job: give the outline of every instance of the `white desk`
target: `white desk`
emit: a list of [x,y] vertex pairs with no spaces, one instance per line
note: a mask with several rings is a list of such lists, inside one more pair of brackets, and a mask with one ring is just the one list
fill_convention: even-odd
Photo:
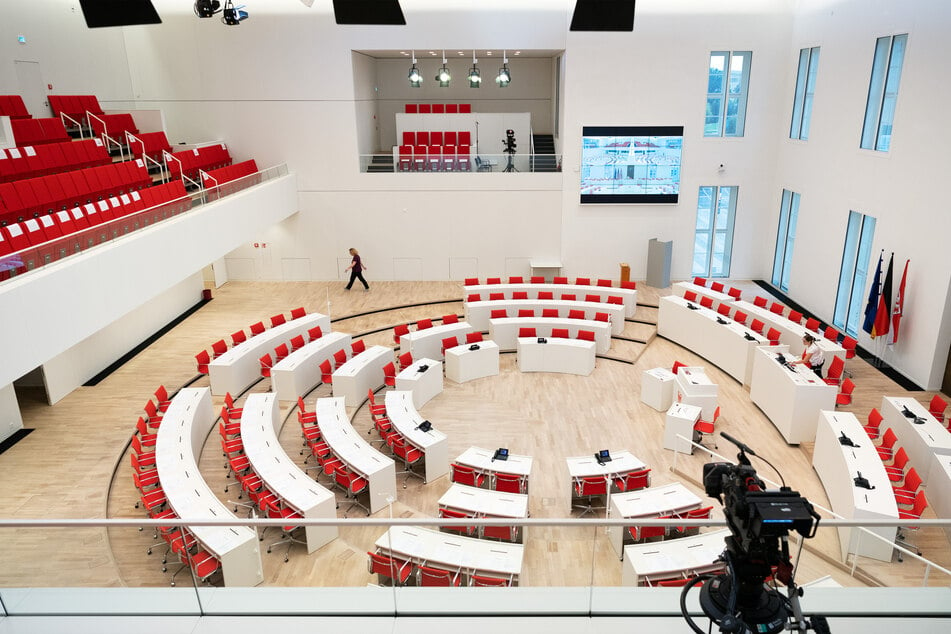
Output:
[[479,294],[483,300],[488,300],[490,293],[503,293],[507,299],[512,299],[514,292],[525,292],[530,299],[538,299],[538,292],[550,292],[556,300],[563,294],[574,294],[579,299],[583,299],[587,295],[597,295],[602,303],[607,303],[609,297],[614,296],[622,298],[626,318],[632,318],[636,310],[637,289],[626,289],[618,287],[602,287],[591,285],[557,284],[545,283],[541,284],[525,283],[518,284],[491,284],[466,286],[464,290],[467,297],[471,294]]
[[718,386],[706,374],[703,367],[680,367],[674,380],[677,393],[677,401],[686,404],[701,407],[701,417],[705,420],[712,420],[717,406]]
[[170,506],[181,519],[182,525],[187,525],[189,520],[217,519],[235,519],[236,526],[189,526],[190,531],[202,545],[220,561],[226,586],[255,586],[263,581],[262,565],[256,532],[249,527],[236,525],[242,522],[218,498],[204,481],[197,465],[203,443],[214,425],[215,419],[210,388],[182,388],[171,401],[157,433],[156,448],[156,465],[163,490]]
[[489,476],[489,488],[493,488],[494,476],[499,473],[518,476],[525,482],[524,490],[528,492],[528,484],[533,462],[533,457],[529,456],[510,454],[506,460],[493,460],[495,451],[476,447],[471,447],[455,459],[455,463],[470,467],[477,472]]
[[[827,494],[833,511],[847,519],[897,519],[898,511],[891,484],[875,446],[865,433],[862,425],[851,412],[822,411],[819,415],[814,449],[813,464]],[[860,555],[888,562],[892,559],[896,529],[892,527],[880,527],[868,529],[888,540],[883,542],[869,535],[861,535],[862,531],[856,528],[838,527],[842,561],[847,562],[848,553],[857,551]],[[854,479],[860,471],[874,488],[870,490],[854,486]],[[838,439],[843,433],[859,447],[843,446]]]
[[587,330],[595,333],[596,347],[597,353],[605,353],[610,349],[611,329],[610,324],[587,320],[533,317],[535,318],[508,318],[490,319],[489,338],[496,342],[502,351],[516,351],[520,329],[524,327],[536,328],[536,335],[551,339],[552,328],[567,329],[570,338],[576,339],[579,330]]
[[321,382],[322,375],[319,364],[329,359],[333,368],[333,354],[342,349],[350,355],[351,334],[337,332],[330,332],[298,349],[273,366],[271,370],[272,389],[281,401],[293,401],[309,392]]
[[[951,433],[931,415],[926,407],[913,398],[884,396],[882,400],[881,413],[883,417],[882,430],[890,426],[898,439],[899,444],[904,447],[908,455],[911,466],[915,467],[926,485],[933,455],[951,455]],[[903,414],[904,407],[925,422],[917,424]]]
[[[614,519],[621,518],[654,518],[683,513],[689,510],[701,508],[702,499],[678,482],[671,484],[628,492],[609,495],[608,516]],[[623,549],[624,541],[630,535],[626,527],[610,527],[609,538],[616,553],[622,560],[624,555]]]
[[736,322],[696,303],[689,303],[697,309],[688,309],[688,302],[681,297],[672,295],[659,298],[658,334],[704,357],[744,384],[750,384],[755,349],[759,346],[768,344],[768,340]]
[[378,552],[412,562],[417,565],[423,564],[436,568],[451,570],[460,570],[462,574],[485,573],[496,575],[512,576],[513,585],[517,585],[523,561],[524,547],[520,544],[491,541],[454,535],[439,531],[419,527],[393,526],[376,541],[375,546]]
[[689,442],[678,438],[679,435],[692,440],[694,427],[700,417],[702,409],[698,406],[682,403],[673,403],[668,410],[665,417],[665,427],[663,441],[663,448],[672,450],[682,453],[693,454],[693,445]]
[[[336,519],[336,501],[333,493],[317,483],[289,458],[279,443],[278,437],[281,421],[278,399],[274,393],[256,393],[248,396],[244,404],[240,426],[245,451],[254,471],[270,491],[305,518]],[[334,526],[305,526],[305,535],[308,554],[338,537],[338,528]]]
[[622,334],[625,326],[625,307],[622,305],[581,301],[559,300],[540,300],[536,299],[518,300],[507,299],[475,302],[465,302],[466,320],[475,330],[482,331],[488,330],[490,322],[490,317],[493,310],[504,309],[510,317],[517,317],[519,311],[529,309],[534,311],[535,315],[541,317],[544,309],[556,309],[560,318],[567,318],[570,310],[581,310],[584,314],[584,318],[593,321],[597,313],[606,313],[610,316],[611,332],[616,335]]
[[442,339],[450,337],[464,338],[466,334],[474,331],[473,327],[466,321],[443,325],[425,329],[413,331],[400,337],[400,354],[411,352],[414,359],[421,358],[442,359]]
[[425,482],[429,483],[440,477],[449,473],[448,442],[447,435],[433,428],[426,433],[417,428],[424,420],[413,403],[413,393],[408,391],[392,390],[385,393],[386,414],[392,425],[407,442],[424,452],[425,472]]
[[589,456],[567,457],[566,462],[571,478],[596,477],[602,476],[609,479],[621,477],[631,472],[645,469],[647,465],[628,451],[624,450],[616,452],[610,451],[611,460],[600,464],[594,456],[594,452]]
[[673,401],[673,390],[675,375],[669,370],[665,368],[653,368],[642,373],[640,401],[659,411],[668,410]]
[[344,399],[340,397],[317,398],[315,408],[318,425],[324,439],[332,449],[333,453],[353,471],[358,473],[369,482],[370,506],[372,514],[389,505],[389,500],[397,500],[396,487],[395,464],[393,460],[373,447],[365,440],[366,434],[359,433],[352,426],[346,414]]
[[[927,498],[937,517],[945,519],[951,518],[951,456],[935,454],[932,459],[928,477]],[[947,534],[951,537],[951,528],[945,528]]]
[[548,337],[546,343],[539,343],[538,338],[528,338],[518,337],[517,342],[517,359],[518,367],[521,372],[557,372],[587,376],[594,370],[596,361],[596,342]]
[[384,384],[383,367],[388,363],[393,361],[393,350],[385,346],[374,345],[350,359],[333,373],[333,381],[332,385],[333,395],[343,397],[348,406],[356,406],[367,398],[368,390],[374,390]]
[[714,562],[725,549],[725,539],[731,532],[727,529],[692,536],[650,543],[628,545],[624,547],[624,562],[622,566],[622,585],[630,586],[647,585],[657,580],[682,578],[686,575],[719,570],[723,568],[723,562]]
[[[419,358],[398,374],[395,381],[397,390],[407,390],[413,392],[413,401],[416,408],[420,408],[443,391],[443,380],[442,363],[431,358]],[[423,366],[428,366],[426,370],[420,373],[419,369]]]
[[[489,376],[499,375],[499,347],[494,341],[486,340],[473,344],[465,344],[445,350],[445,377],[455,382],[461,383]],[[479,349],[473,350],[469,349],[473,345],[477,345]]]
[[795,365],[791,370],[777,362],[776,357],[780,353],[790,360],[794,359],[785,345],[759,347],[755,353],[750,398],[767,416],[789,444],[814,441],[819,412],[823,410],[834,411],[837,388],[827,384],[806,366],[801,364]]
[[698,285],[691,282],[683,281],[672,285],[672,290],[678,297],[684,297],[685,291],[691,291],[699,295],[695,303],[699,303],[700,297],[708,297],[713,301],[712,307],[715,311],[721,305],[732,306],[735,300],[728,294],[716,291],[710,288]]
[[290,340],[297,335],[307,335],[308,330],[319,325],[325,334],[331,330],[330,317],[316,312],[269,329],[258,335],[254,336],[229,350],[209,363],[209,372],[212,394],[221,396],[228,392],[235,394],[241,393],[249,386],[261,378],[259,358],[266,354],[273,354],[275,348],[283,343],[290,345]]
[[803,326],[792,321],[765,308],[758,307],[751,303],[744,301],[734,302],[734,307],[746,313],[750,316],[749,324],[752,319],[759,319],[767,325],[764,329],[767,333],[770,326],[775,327],[780,333],[780,342],[789,346],[790,351],[799,359],[805,349],[802,340],[803,336],[808,333],[815,337],[817,345],[824,352],[826,367],[831,363],[832,356],[838,356],[845,360],[846,353],[843,347],[836,342],[831,341],[814,332],[808,330]]
[[439,508],[447,508],[466,512],[477,516],[521,518],[528,518],[528,495],[504,492],[470,486],[454,483],[444,495],[438,501]]

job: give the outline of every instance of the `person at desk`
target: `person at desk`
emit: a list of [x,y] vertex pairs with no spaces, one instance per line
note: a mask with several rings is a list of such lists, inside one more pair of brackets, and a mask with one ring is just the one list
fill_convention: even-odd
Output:
[[358,279],[362,282],[365,288],[365,292],[369,290],[369,286],[362,274],[362,271],[367,268],[362,262],[361,258],[355,248],[350,248],[349,253],[352,257],[352,261],[345,271],[350,269],[351,273],[349,282],[345,288],[345,290],[350,290],[355,280]]
[[824,354],[816,342],[816,338],[807,332],[803,337],[804,351],[800,360],[791,361],[792,364],[808,364],[810,368],[817,376],[822,377],[821,371],[824,364]]

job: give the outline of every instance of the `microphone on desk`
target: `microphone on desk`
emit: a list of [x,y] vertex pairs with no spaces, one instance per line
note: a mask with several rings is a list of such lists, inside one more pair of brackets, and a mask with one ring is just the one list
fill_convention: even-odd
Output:
[[736,446],[743,452],[753,456],[757,455],[751,448],[744,443],[736,439],[730,435],[725,432],[721,431],[720,434],[721,436]]

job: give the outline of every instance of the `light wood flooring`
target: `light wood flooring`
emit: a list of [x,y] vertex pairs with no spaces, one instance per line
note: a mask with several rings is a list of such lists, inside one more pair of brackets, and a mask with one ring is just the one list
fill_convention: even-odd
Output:
[[[215,298],[96,386],[80,388],[50,408],[39,394],[18,390],[25,426],[36,430],[0,457],[0,518],[67,518],[144,517],[135,502],[126,446],[142,406],[160,383],[173,391],[196,377],[193,354],[237,330],[302,305],[310,312],[330,313],[335,329],[364,338],[368,344],[392,345],[393,325],[463,310],[461,285],[447,282],[372,282],[372,292],[344,291],[342,282],[230,283],[214,291]],[[501,375],[459,385],[446,381],[444,392],[423,408],[424,415],[449,436],[450,458],[472,445],[493,448],[506,445],[513,453],[534,455],[530,504],[532,518],[554,518],[570,516],[570,485],[564,458],[606,449],[629,450],[651,466],[654,486],[679,480],[704,498],[699,479],[705,455],[681,456],[673,472],[673,453],[660,448],[664,416],[639,401],[639,382],[643,370],[679,361],[703,366],[720,386],[721,428],[746,442],[780,468],[787,482],[818,505],[828,504],[811,464],[812,444],[791,448],[750,400],[748,390],[707,361],[655,335],[659,291],[640,284],[635,321],[627,321],[622,340],[617,339],[589,377],[517,372],[514,354],[501,355]],[[160,563],[164,546],[147,556],[153,533],[132,528],[92,529],[6,529],[0,557],[0,586],[148,586],[168,584]],[[528,537],[521,584],[530,586],[619,585],[621,566],[601,528],[533,528]],[[301,545],[292,547],[288,564],[280,551],[263,553],[266,586],[363,586],[374,581],[366,571],[366,554],[381,532],[378,528],[344,527],[337,539],[309,556]],[[834,530],[823,530],[808,543],[797,577],[800,583],[831,574],[841,585],[921,585],[923,565],[912,561],[888,563],[862,561],[856,578],[838,560],[838,537]],[[854,405],[845,408],[863,420],[884,394],[899,395],[905,391],[857,357],[850,362],[856,384]],[[394,517],[434,517],[438,499],[450,485],[447,477],[428,484],[412,477],[391,510]],[[205,446],[200,465],[203,476],[223,500],[234,500],[238,489],[224,494],[227,481],[216,437]],[[925,556],[946,567],[951,565],[951,547],[943,530],[927,529],[916,537]],[[286,452],[301,464],[299,429],[289,403],[283,403],[282,412],[291,415],[280,436]],[[371,429],[367,409],[348,408],[357,429]],[[732,459],[737,451],[720,439],[720,452]],[[753,460],[762,477],[773,478],[770,468]],[[932,574],[931,585],[946,585],[950,580]],[[321,386],[309,397],[329,395],[329,387]],[[744,293],[763,293],[755,285],[745,284]],[[267,391],[267,380],[256,384],[251,391]],[[273,529],[264,537],[267,543],[279,537]],[[932,393],[913,393],[925,403]],[[208,385],[206,376],[193,385]],[[389,509],[375,515],[388,518]]]

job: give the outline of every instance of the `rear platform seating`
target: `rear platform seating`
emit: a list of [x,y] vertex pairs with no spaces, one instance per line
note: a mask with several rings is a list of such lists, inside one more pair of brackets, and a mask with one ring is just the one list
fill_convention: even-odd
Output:
[[253,159],[205,172],[202,186],[208,188],[222,185],[229,182],[259,172],[255,162]]
[[112,164],[112,160],[109,156],[102,141],[98,139],[86,140],[3,149],[0,149],[0,182],[9,182],[90,167]]
[[[86,113],[87,111],[97,115],[102,115],[103,111],[96,96],[92,95],[48,95],[48,102],[54,115],[61,118],[61,115],[65,115],[82,125],[86,125]],[[74,127],[73,122],[67,122],[70,127]]]
[[231,165],[232,159],[225,144],[216,144],[169,154],[170,158],[165,158],[171,179],[180,179],[183,173],[188,178],[197,182],[199,177],[198,173],[200,169],[206,172]]
[[28,111],[20,95],[0,95],[0,116],[7,116],[13,119],[28,119],[33,117]]
[[18,147],[31,146],[49,143],[59,143],[71,140],[61,120],[57,118],[34,119],[20,119],[10,120],[15,142]]
[[105,134],[118,143],[124,146],[127,141],[125,133],[138,134],[138,129],[136,126],[131,114],[125,113],[118,114],[103,114],[90,117],[89,123],[94,137],[101,137]]
[[163,152],[171,152],[171,148],[164,131],[159,132],[139,133],[134,134],[129,143],[130,150],[134,156],[142,158],[143,154],[155,161],[161,163],[163,160]]

